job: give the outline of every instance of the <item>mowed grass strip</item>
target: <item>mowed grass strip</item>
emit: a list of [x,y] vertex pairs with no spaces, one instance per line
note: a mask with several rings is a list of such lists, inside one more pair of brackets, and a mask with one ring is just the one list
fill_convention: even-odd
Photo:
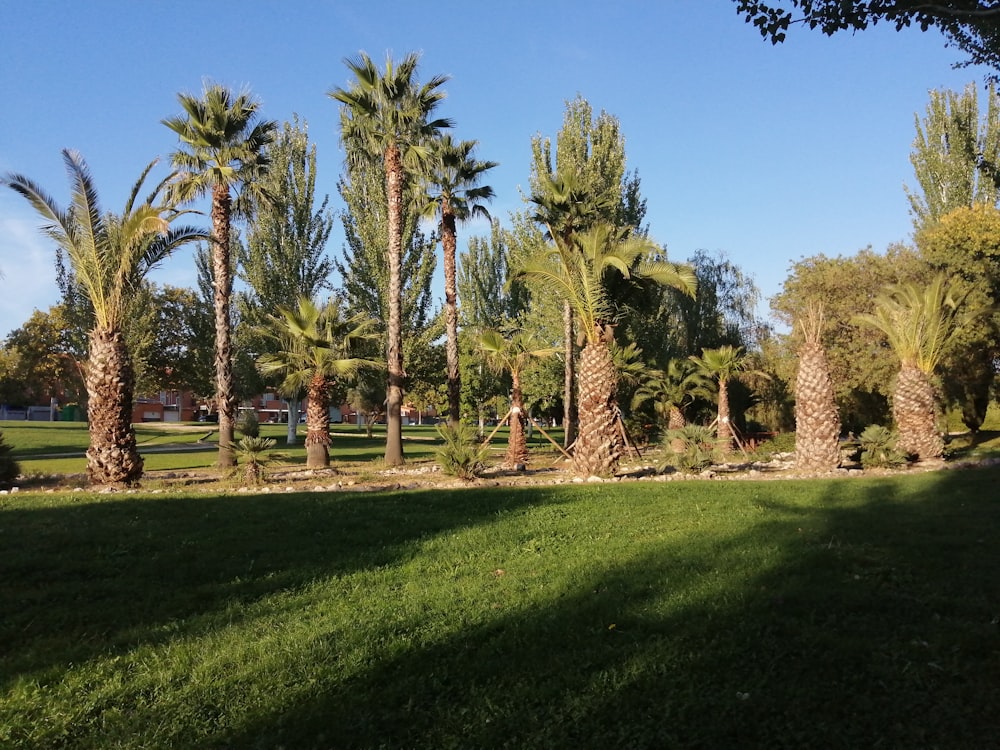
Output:
[[882,478],[811,481],[635,483],[392,493],[299,493],[276,495],[13,495],[0,498],[0,746],[60,748],[595,747],[989,747],[1000,734],[1000,557],[1000,509],[994,493],[1000,470],[984,469]]

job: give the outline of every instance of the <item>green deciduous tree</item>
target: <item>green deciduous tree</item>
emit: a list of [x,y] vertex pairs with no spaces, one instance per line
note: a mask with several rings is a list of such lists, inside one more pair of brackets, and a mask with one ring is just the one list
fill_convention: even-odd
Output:
[[990,205],[980,204],[957,208],[926,227],[915,236],[922,257],[934,271],[946,274],[955,283],[955,292],[967,297],[968,303],[976,307],[992,307],[994,312],[979,319],[976,325],[954,332],[942,357],[942,370],[948,374],[943,380],[943,391],[948,401],[961,407],[965,424],[974,432],[978,431],[984,419],[996,373],[996,363],[1000,353],[1000,317],[996,312],[1000,307],[1000,211]]
[[408,194],[407,186],[421,171],[429,151],[429,141],[452,124],[447,119],[432,119],[434,111],[445,95],[441,88],[448,78],[438,75],[421,85],[416,78],[419,57],[412,52],[397,63],[387,57],[384,72],[380,70],[366,54],[362,53],[355,59],[344,60],[354,78],[349,88],[335,88],[328,94],[341,104],[341,135],[349,164],[381,164],[385,183],[388,282],[387,339],[387,436],[385,460],[389,466],[403,463],[401,410],[405,377],[402,338],[402,266],[405,200]]
[[[237,309],[242,324],[236,332],[237,348],[262,354],[262,341],[253,339],[253,333],[279,307],[294,308],[300,296],[312,299],[331,286],[329,279],[334,267],[332,261],[326,254],[326,245],[334,223],[333,211],[328,208],[328,195],[317,203],[316,191],[316,146],[309,141],[307,124],[295,117],[292,122],[285,122],[269,150],[270,164],[268,172],[261,181],[261,188],[270,199],[258,208],[248,226],[246,244],[239,246],[237,273],[248,288],[237,295]],[[287,394],[289,414],[298,414],[298,393]],[[296,440],[296,419],[288,419],[287,442],[292,445]]]
[[990,85],[987,91],[985,112],[980,114],[976,86],[970,83],[962,93],[932,90],[924,119],[916,118],[916,133],[910,157],[920,191],[906,190],[914,220],[915,231],[919,232],[955,209],[977,205],[996,206],[1000,193],[1000,106],[994,86]]
[[1000,70],[1000,9],[993,0],[785,0],[736,0],[738,12],[757,28],[763,37],[775,43],[783,42],[792,24],[800,24],[830,35],[842,31],[856,32],[881,22],[893,25],[897,30],[914,25],[924,31],[934,26],[943,33],[949,45],[959,48],[969,57],[965,64],[983,64]]
[[29,201],[45,222],[42,230],[65,253],[79,286],[90,300],[95,322],[90,332],[86,377],[90,442],[87,452],[89,478],[96,483],[134,483],[142,477],[143,465],[131,423],[134,388],[134,373],[122,330],[133,298],[148,273],[177,247],[206,236],[202,229],[170,226],[182,214],[171,199],[162,197],[166,181],[160,183],[141,203],[139,196],[156,161],[150,163],[133,186],[121,214],[103,213],[94,181],[81,155],[64,149],[64,161],[70,181],[71,205],[65,211],[33,181],[21,175],[9,174],[2,181]]
[[212,225],[211,250],[214,288],[216,400],[219,414],[219,468],[227,469],[235,466],[235,456],[232,451],[237,400],[233,371],[231,304],[233,275],[231,259],[231,224],[233,217],[246,217],[252,214],[255,204],[261,202],[261,181],[269,165],[267,150],[274,138],[276,123],[259,119],[260,102],[247,91],[235,95],[226,87],[216,84],[206,84],[201,98],[186,94],[177,95],[184,114],[162,120],[163,124],[178,135],[180,146],[172,155],[173,163],[181,172],[175,186],[175,196],[182,200],[193,200],[210,196]]

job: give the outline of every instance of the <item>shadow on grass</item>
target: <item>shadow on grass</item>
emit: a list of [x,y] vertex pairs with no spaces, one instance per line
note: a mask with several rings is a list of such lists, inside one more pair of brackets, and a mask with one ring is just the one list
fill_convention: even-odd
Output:
[[[647,512],[631,554],[606,559],[594,543],[591,564],[572,579],[558,578],[558,561],[525,565],[496,580],[496,617],[466,620],[459,601],[452,616],[464,625],[447,637],[419,638],[419,620],[405,636],[389,642],[391,623],[362,623],[375,642],[391,644],[355,672],[341,667],[333,632],[329,644],[288,644],[320,661],[316,680],[279,694],[264,708],[226,722],[212,737],[177,741],[173,746],[286,747],[990,747],[1000,735],[1000,556],[1000,509],[994,495],[1000,471],[992,469],[876,481],[826,481],[822,503],[815,503],[816,483],[698,483],[718,500],[712,512],[738,514],[746,525],[729,533],[708,517],[680,543],[668,535],[675,518],[657,506],[684,503],[695,485],[629,485],[628,499]],[[3,661],[19,672],[44,669],[157,639],[158,625],[272,593],[305,587],[316,580],[399,563],[416,552],[412,542],[488,522],[499,515],[557,502],[571,515],[578,495],[565,489],[329,497],[303,495],[120,501],[3,512],[2,612],[31,611],[31,622],[8,616],[3,635]],[[46,600],[78,599],[80,620],[45,620]],[[46,636],[63,638],[67,629],[80,637],[79,653],[45,654]],[[157,726],[165,721],[155,702],[134,706],[136,726]],[[505,586],[558,589],[507,607]]]
[[[592,576],[548,606],[497,618],[443,642],[416,647],[375,664],[360,678],[341,682],[334,676],[297,704],[276,706],[223,744],[251,747],[286,741],[298,747],[926,747],[991,747],[1000,733],[1000,645],[1000,563],[996,554],[1000,515],[993,491],[1000,472],[948,472],[919,492],[900,488],[896,481],[878,482],[859,500],[850,483],[832,483],[822,511],[768,502],[765,485],[755,503],[764,517],[744,534],[725,539],[708,536],[681,550],[657,547],[620,565],[596,566]],[[744,585],[733,588],[731,573],[746,569]],[[729,494],[750,489],[728,485]]]
[[[153,643],[176,634],[159,626],[225,609],[233,601],[245,602],[306,585],[315,580],[388,565],[413,552],[409,545],[448,530],[474,525],[521,505],[563,501],[544,492],[511,494],[489,493],[470,500],[469,490],[446,493],[300,493],[135,499],[119,496],[82,496],[77,504],[0,510],[0,664],[6,664],[0,686],[18,676],[110,651],[126,651],[137,643]],[[48,646],[76,640],[70,652]]]

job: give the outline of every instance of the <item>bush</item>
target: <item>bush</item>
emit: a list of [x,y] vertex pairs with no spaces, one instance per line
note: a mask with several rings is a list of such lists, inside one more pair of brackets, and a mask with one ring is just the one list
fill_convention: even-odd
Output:
[[253,409],[241,411],[235,428],[246,438],[255,438],[259,437],[260,428],[258,416]]
[[898,433],[880,425],[870,425],[859,435],[859,441],[861,452],[860,460],[863,468],[894,468],[903,465],[907,460],[906,456],[898,447]]
[[20,467],[18,463],[11,455],[12,447],[6,443],[2,433],[0,433],[0,486],[7,487],[11,486],[20,473]]
[[436,426],[437,435],[445,442],[436,452],[437,458],[442,471],[449,475],[468,480],[479,476],[485,467],[485,461],[488,451],[488,446],[478,441],[475,430],[467,425],[460,425],[455,429],[447,423]]
[[242,478],[245,484],[255,486],[263,483],[268,478],[264,467],[280,457],[276,454],[272,454],[271,450],[277,442],[273,438],[250,437],[244,437],[235,443],[233,450],[242,466],[242,473],[238,469],[236,474],[242,474]]
[[[688,473],[698,473],[712,465],[718,458],[717,445],[715,432],[711,428],[694,424],[689,424],[680,429],[667,431],[665,435],[665,447],[667,456],[663,465],[658,468],[661,473],[671,466]],[[680,452],[675,452],[673,445],[675,441],[680,445]]]

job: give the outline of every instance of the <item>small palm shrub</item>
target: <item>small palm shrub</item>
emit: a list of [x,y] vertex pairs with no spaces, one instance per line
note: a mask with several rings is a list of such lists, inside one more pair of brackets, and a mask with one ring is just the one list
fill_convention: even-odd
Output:
[[277,454],[273,454],[271,450],[277,442],[273,438],[251,437],[243,437],[235,443],[233,451],[237,458],[238,463],[242,465],[242,470],[237,469],[237,474],[241,476],[245,485],[255,486],[262,484],[267,478],[265,467],[281,457]]
[[449,475],[468,480],[478,477],[485,467],[485,462],[488,452],[488,446],[478,440],[474,429],[467,425],[460,425],[456,428],[448,424],[440,424],[436,429],[438,435],[443,441],[443,445],[435,452],[442,471]]
[[0,432],[0,487],[10,487],[20,473],[20,468],[18,462],[11,456],[12,446],[6,443],[3,434]]
[[883,426],[877,425],[870,425],[859,435],[859,443],[861,451],[860,460],[863,468],[894,468],[903,465],[907,459],[906,454],[898,448],[898,433]]
[[251,409],[241,412],[236,428],[245,438],[255,438],[259,437],[260,431],[259,419],[255,411]]
[[711,428],[695,424],[689,424],[679,429],[669,430],[665,433],[666,461],[658,468],[661,473],[670,466],[689,473],[698,473],[712,465],[719,457],[717,440],[714,432]]

